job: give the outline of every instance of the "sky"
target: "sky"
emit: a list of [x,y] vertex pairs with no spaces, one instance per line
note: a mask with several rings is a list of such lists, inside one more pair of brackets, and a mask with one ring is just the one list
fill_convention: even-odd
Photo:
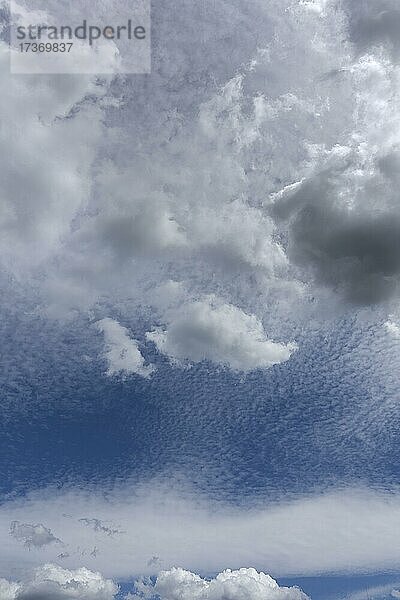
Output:
[[[151,14],[151,73],[125,74],[118,71],[118,47],[100,57],[108,74],[10,74],[7,5],[0,1],[0,231],[0,347],[1,351],[0,488],[0,600],[308,600],[390,600],[400,597],[400,415],[398,399],[400,364],[400,124],[400,7],[397,0],[214,0],[155,2]],[[21,11],[78,19],[86,2],[20,1]],[[111,17],[130,12],[130,0],[90,2],[91,18],[105,9]]]

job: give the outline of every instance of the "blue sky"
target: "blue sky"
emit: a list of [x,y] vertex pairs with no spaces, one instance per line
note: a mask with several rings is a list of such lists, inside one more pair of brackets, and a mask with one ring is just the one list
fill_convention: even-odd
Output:
[[[0,100],[1,199],[0,280],[1,407],[0,472],[0,600],[151,598],[155,594],[162,600],[306,600],[368,600],[400,597],[399,409],[400,335],[400,211],[399,207],[400,137],[397,108],[400,97],[400,12],[395,0],[267,0],[255,0],[251,6],[241,0],[201,1],[152,6],[152,73],[144,75],[120,74],[116,52],[110,59],[114,70],[106,75],[10,75],[6,26],[1,28],[0,67],[5,85]],[[84,4],[35,3],[19,3],[33,17],[40,9],[58,18],[80,18]],[[129,9],[129,2],[106,3],[110,20]],[[101,2],[89,5],[94,19]]]
[[[7,409],[3,440],[6,448],[2,454],[3,492],[11,492],[18,485],[21,492],[69,477],[70,481],[97,478],[112,481],[127,474],[131,477],[155,476],[166,470],[180,470],[201,488],[236,502],[267,493],[271,497],[278,498],[287,494],[310,493],[317,485],[322,489],[349,484],[380,486],[396,483],[398,455],[398,428],[393,400],[397,380],[382,379],[394,368],[393,343],[380,323],[366,331],[344,318],[337,322],[340,338],[334,330],[322,337],[318,331],[310,341],[298,339],[303,349],[292,360],[271,370],[243,375],[219,369],[208,363],[186,370],[171,367],[149,350],[148,359],[157,363],[158,372],[150,379],[134,376],[124,382],[104,376],[104,361],[97,358],[101,344],[98,333],[80,324],[57,329],[39,320],[6,325],[13,330],[10,347],[6,349],[8,367],[20,370],[20,385],[14,389],[5,382]],[[37,349],[14,347],[15,335],[25,338],[27,329]],[[44,339],[51,339],[50,353],[40,352]],[[44,463],[47,469],[37,470],[36,465]]]

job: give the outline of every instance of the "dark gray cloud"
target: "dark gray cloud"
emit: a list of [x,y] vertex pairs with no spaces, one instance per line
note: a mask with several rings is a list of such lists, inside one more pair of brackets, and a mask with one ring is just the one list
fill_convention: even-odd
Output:
[[338,291],[343,291],[349,301],[361,304],[371,304],[387,300],[398,291],[398,277],[400,273],[400,221],[398,215],[394,218],[390,215],[365,217],[358,219],[348,215],[345,211],[330,206],[324,207],[308,205],[299,212],[292,227],[292,247],[290,253],[297,263],[309,264],[314,268],[318,278]]
[[371,47],[384,45],[392,54],[396,58],[400,58],[400,8],[399,3],[395,0],[363,0],[362,2],[355,0],[348,0],[347,5],[349,16],[350,34],[352,40],[362,52],[368,51]]
[[371,177],[366,177],[361,192],[354,183],[358,175],[358,166],[353,155],[337,165],[325,168],[285,192],[273,206],[272,211],[279,223],[287,221],[287,252],[292,262],[312,273],[316,281],[344,295],[345,299],[352,303],[366,305],[382,302],[394,297],[398,293],[400,277],[400,211],[396,204],[400,160],[398,151],[392,150],[373,160],[373,172]]

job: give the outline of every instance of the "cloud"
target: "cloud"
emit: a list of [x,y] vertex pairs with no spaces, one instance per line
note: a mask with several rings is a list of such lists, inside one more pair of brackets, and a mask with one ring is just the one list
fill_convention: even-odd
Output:
[[147,566],[151,567],[156,566],[160,566],[162,562],[162,560],[157,556],[152,556],[147,562]]
[[[397,295],[396,237],[399,222],[393,206],[370,218],[359,202],[352,216],[343,198],[349,186],[359,189],[360,171],[369,172],[370,162],[355,159],[352,167],[341,172],[310,163],[310,149],[325,148],[327,157],[336,143],[356,147],[375,158],[375,178],[364,177],[368,195],[374,191],[393,196],[396,167],[396,139],[395,115],[393,98],[398,94],[394,65],[387,60],[362,60],[354,50],[346,19],[356,19],[356,9],[347,7],[347,15],[332,1],[289,2],[288,11],[276,1],[269,7],[257,1],[251,11],[237,1],[219,6],[206,1],[213,16],[205,26],[208,42],[216,50],[216,60],[199,47],[199,55],[189,56],[186,50],[194,41],[193,12],[183,10],[179,17],[185,35],[167,41],[173,57],[167,64],[157,43],[153,75],[133,88],[127,82],[119,112],[111,104],[121,96],[121,81],[106,82],[93,78],[30,78],[17,81],[8,77],[5,44],[2,61],[8,83],[3,101],[8,123],[19,122],[24,130],[24,144],[18,144],[9,125],[4,131],[5,161],[2,166],[5,182],[3,263],[12,271],[19,271],[20,264],[40,266],[40,277],[33,283],[42,293],[39,304],[57,316],[69,310],[86,310],[106,296],[111,305],[127,302],[130,316],[149,294],[170,279],[183,282],[194,298],[214,294],[263,322],[284,322],[286,316],[300,321],[319,297],[315,282],[342,292],[347,299],[363,302],[380,301]],[[262,206],[268,196],[307,176],[297,198],[304,208],[290,214],[289,239],[286,224]],[[156,37],[178,11],[171,5],[156,9]],[[243,36],[233,52],[226,52],[228,22],[235,23]],[[366,136],[365,125],[379,122],[380,140],[372,140],[372,125]],[[364,250],[370,227],[374,232],[369,253]],[[306,193],[312,193],[311,201],[299,200]],[[311,26],[316,33],[312,41],[307,34]],[[152,313],[153,324],[165,322]],[[202,9],[196,8],[197,18],[202,22]],[[29,151],[40,142],[41,152]],[[369,1],[367,14],[376,12]],[[63,11],[52,2],[49,9]],[[212,83],[206,65],[212,66]],[[307,223],[306,210],[314,212]]]
[[140,591],[148,592],[147,596],[151,596],[155,593],[163,600],[246,600],[250,599],[255,600],[307,600],[308,596],[297,587],[279,587],[276,581],[269,576],[252,568],[242,568],[236,571],[226,570],[217,575],[215,579],[207,580],[193,573],[180,568],[175,568],[168,571],[162,571],[158,576],[154,587],[143,586]]
[[105,318],[96,323],[97,327],[104,334],[105,346],[104,357],[108,364],[107,375],[112,376],[120,376],[125,377],[129,375],[136,374],[145,377],[149,377],[154,370],[153,365],[146,365],[143,357],[138,347],[138,343],[135,339],[131,338],[127,329],[114,320],[109,318]]
[[329,0],[300,0],[298,4],[308,10],[315,12],[320,15],[323,15],[326,7],[329,2]]
[[274,342],[268,339],[261,323],[254,315],[248,315],[237,307],[219,302],[215,297],[208,298],[187,304],[171,314],[170,321],[166,329],[160,329],[147,333],[147,339],[155,343],[159,351],[165,354],[174,361],[183,362],[187,360],[193,362],[199,362],[206,360],[240,371],[247,372],[260,368],[266,368],[287,361],[296,348],[295,344],[282,344]]
[[17,584],[8,582],[0,579],[0,600],[113,600],[118,591],[117,585],[110,580],[105,579],[98,573],[82,568],[70,571],[53,564],[47,564],[36,569],[31,579]]
[[400,325],[392,320],[389,320],[385,322],[385,327],[388,333],[389,333],[395,338],[400,338]]
[[396,584],[391,583],[391,584],[380,585],[376,586],[370,586],[350,593],[340,597],[340,600],[390,600],[390,598],[395,598],[399,597],[399,593],[392,587]]
[[[390,97],[398,85],[392,82],[392,65],[385,60],[365,55],[352,67],[349,77],[357,82],[360,89],[357,102],[361,116],[345,143],[328,149],[320,146],[311,149],[308,170],[304,177],[271,196],[272,203],[271,210],[278,222],[286,224],[287,230],[286,249],[290,260],[306,272],[318,284],[329,287],[351,303],[369,305],[387,301],[398,296],[400,276],[400,213],[397,200],[400,131],[396,123]],[[387,135],[388,123],[393,123],[392,136]],[[374,85],[374,92],[369,93],[363,88]]]
[[[303,177],[310,147],[323,144],[327,149],[352,133],[359,95],[372,87],[351,71],[354,60],[350,43],[342,43],[347,30],[344,13],[330,2],[290,2],[287,8],[277,1],[269,7],[259,0],[249,9],[237,0],[219,5],[207,0],[206,5],[214,18],[205,20],[201,7],[196,8],[197,19],[204,24],[209,47],[215,48],[217,60],[200,45],[195,57],[186,52],[198,35],[192,10],[178,12],[184,35],[168,36],[169,62],[156,42],[153,74],[133,88],[128,81],[121,92],[121,80],[107,82],[92,78],[56,78],[13,80],[6,87],[7,122],[24,122],[25,144],[14,146],[4,165],[7,201],[4,216],[5,239],[2,260],[9,270],[19,272],[21,262],[34,277],[33,288],[40,290],[39,310],[60,317],[72,310],[82,313],[106,297],[109,306],[123,306],[129,321],[168,280],[181,281],[189,292],[182,302],[183,312],[192,299],[213,295],[223,298],[225,303],[259,319],[276,342],[269,342],[262,330],[257,344],[247,350],[255,360],[243,359],[242,347],[235,356],[227,344],[227,357],[222,356],[223,344],[216,348],[215,362],[247,370],[286,360],[292,350],[280,340],[291,338],[281,331],[286,320],[305,321],[317,304],[313,272],[324,273],[324,265],[314,265],[312,252],[300,262],[286,245],[286,226],[263,206],[268,195]],[[156,39],[177,14],[176,6],[158,7],[155,15]],[[242,36],[234,51],[225,51],[233,22]],[[150,328],[167,322],[164,314],[151,304]],[[332,210],[332,222],[339,230],[345,217]],[[382,156],[382,168],[393,169],[394,162]],[[138,368],[146,377],[150,372],[138,356]],[[328,286],[335,279],[328,259]],[[48,9],[65,11],[52,1]],[[41,152],[29,151],[40,140]],[[18,178],[11,166],[22,165]],[[316,33],[312,41],[307,34],[311,26]],[[112,103],[123,97],[117,112]],[[47,156],[45,169],[40,157]],[[212,66],[211,80],[206,65]],[[388,105],[390,94],[382,96]],[[4,139],[13,137],[10,129]]]
[[328,178],[322,177],[303,185],[292,197],[296,204],[295,215],[291,221],[289,253],[293,262],[312,269],[317,280],[343,294],[347,300],[359,304],[374,304],[388,299],[397,294],[400,270],[400,218],[392,213],[377,215],[360,213],[336,203],[334,197],[338,191],[330,192]]
[[[242,568],[236,571],[227,570],[217,575],[215,579],[206,580],[195,574],[180,568],[174,568],[169,571],[160,572],[154,584],[144,580],[137,582],[134,592],[127,595],[126,599],[156,596],[161,600],[246,600],[250,597],[254,600],[307,600],[308,596],[296,587],[281,587],[270,576],[251,568]],[[112,580],[106,579],[99,573],[83,568],[70,571],[53,564],[45,564],[35,570],[31,578],[17,584],[0,578],[0,600],[114,600],[119,588]]]
[[22,523],[18,521],[12,521],[10,528],[10,535],[19,541],[23,541],[26,547],[31,548],[31,547],[40,548],[54,542],[61,543],[61,540],[54,536],[50,529],[41,524],[32,524]]
[[59,77],[50,75],[14,76],[9,73],[9,46],[0,40],[0,74],[5,84],[0,99],[0,110],[3,117],[0,132],[0,150],[3,157],[1,168],[1,205],[0,221],[1,241],[0,245],[2,266],[17,275],[25,274],[27,269],[38,267],[51,258],[61,247],[62,241],[70,232],[71,222],[88,201],[91,179],[90,171],[102,130],[100,104],[108,86],[96,84],[95,77],[79,76]]
[[[337,292],[340,298],[353,304],[372,305],[399,298],[400,266],[400,214],[398,202],[400,131],[392,99],[399,95],[399,67],[393,56],[393,50],[399,49],[400,13],[396,2],[389,0],[377,3],[369,0],[361,3],[350,1],[344,3],[349,21],[349,40],[358,47],[354,57],[350,46],[349,63],[331,74],[341,88],[343,95],[348,85],[354,90],[353,105],[353,119],[347,122],[333,144],[306,142],[308,157],[298,175],[270,197],[273,204],[270,214],[274,215],[279,228],[286,232],[284,247],[291,264],[299,266],[299,277],[311,283],[316,293],[320,285]],[[390,52],[382,51],[381,46]]]
[[113,528],[104,524],[101,520],[94,518],[90,519],[86,518],[82,518],[78,520],[85,525],[89,527],[93,528],[94,531],[104,533],[111,536],[113,535],[123,533],[118,529]]
[[355,2],[351,0],[346,0],[346,4],[350,17],[350,30],[351,38],[355,43],[361,52],[365,52],[377,47],[383,47],[393,55],[395,59],[399,59],[400,43],[399,39],[400,27],[400,11],[396,0],[382,0],[378,3],[373,0],[365,0],[361,3]]
[[16,583],[10,582],[5,579],[0,578],[0,600],[15,600],[17,595],[18,590],[20,586]]
[[[238,569],[248,564],[259,570],[267,569],[275,578],[298,573],[309,574],[389,571],[396,568],[400,559],[400,541],[392,534],[400,525],[400,497],[398,492],[380,492],[367,489],[345,489],[329,493],[322,493],[271,503],[265,497],[250,505],[236,507],[201,496],[196,492],[176,486],[174,490],[155,481],[147,485],[125,485],[112,489],[55,492],[48,489],[13,502],[3,503],[0,512],[0,536],[7,537],[10,520],[17,518],[35,522],[44,514],[51,527],[56,526],[69,552],[63,559],[64,568],[74,570],[81,566],[83,555],[86,567],[114,579],[130,578],[132,574],[156,575],[160,565],[149,561],[149,557],[161,557],[164,571],[180,564],[183,569],[205,573],[216,573],[227,568]],[[51,544],[42,547],[40,554],[26,551],[17,540],[11,538],[9,544],[0,548],[0,569],[4,577],[21,576],[41,563],[58,561],[59,549]],[[126,534],[119,536],[102,535],[79,522],[80,515],[93,511],[104,522],[118,521]],[[68,519],[61,517],[67,509],[72,516]]]

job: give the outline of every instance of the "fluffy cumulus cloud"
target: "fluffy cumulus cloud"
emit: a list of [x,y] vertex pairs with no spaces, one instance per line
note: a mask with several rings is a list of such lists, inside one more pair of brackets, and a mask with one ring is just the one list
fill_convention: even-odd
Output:
[[54,564],[47,564],[36,569],[31,578],[19,583],[9,582],[5,580],[0,580],[0,600],[113,600],[118,591],[118,586],[113,582],[102,577],[101,573],[93,572],[85,568],[80,568],[72,571],[64,569]]
[[145,364],[145,360],[138,347],[138,343],[135,339],[131,338],[127,329],[114,320],[109,318],[105,318],[96,323],[98,328],[104,335],[105,348],[104,355],[108,365],[107,374],[110,376],[120,376],[125,377],[132,374],[136,374],[145,377],[149,377],[154,370],[153,366]]
[[[97,307],[100,322],[108,315],[98,309],[100,299],[123,308],[130,323],[146,305],[150,336],[160,351],[181,362],[207,359],[245,372],[287,360],[294,347],[288,346],[287,321],[305,324],[311,313],[320,318],[330,291],[345,303],[372,304],[398,298],[400,274],[400,214],[397,201],[400,137],[396,108],[400,90],[400,67],[398,59],[398,6],[391,0],[385,0],[378,11],[376,2],[321,0],[255,3],[251,12],[237,0],[217,6],[209,0],[206,13],[179,12],[182,36],[160,41],[165,23],[171,23],[177,14],[174,5],[159,6],[153,15],[153,72],[146,84],[103,80],[87,77],[9,77],[6,44],[1,45],[1,63],[7,83],[0,102],[5,121],[0,131],[5,157],[1,167],[3,200],[0,226],[3,230],[1,259],[4,269],[28,277],[30,285],[40,291],[39,309],[58,316]],[[135,342],[109,324],[109,372],[151,374]],[[170,279],[181,283],[185,290],[174,316],[163,310],[157,294]],[[210,12],[206,27],[218,61],[200,45],[195,57],[185,52],[198,34],[192,23]],[[227,22],[237,25],[240,43],[229,42],[232,52],[225,51]],[[225,300],[219,307],[208,306],[203,299],[213,294]],[[211,330],[211,322],[221,334],[221,340]],[[49,10],[58,10],[56,3],[49,3]],[[262,330],[261,321],[273,339]],[[193,316],[192,328],[186,321]]]
[[253,315],[249,315],[234,306],[219,302],[214,298],[207,298],[202,300],[192,302],[181,307],[170,315],[170,321],[166,329],[156,330],[147,334],[148,339],[155,343],[159,351],[165,354],[175,361],[183,362],[187,359],[193,362],[199,362],[203,360],[209,360],[217,364],[225,365],[235,370],[247,372],[259,368],[265,368],[288,360],[295,349],[295,344],[285,344],[276,343],[268,339],[261,322]]
[[0,70],[4,88],[0,101],[0,111],[2,116],[0,132],[0,150],[3,158],[1,168],[1,205],[0,220],[2,265],[6,268],[19,275],[28,268],[36,267],[52,257],[70,231],[72,221],[87,202],[90,186],[90,170],[101,134],[101,110],[95,103],[105,94],[105,87],[84,76],[73,76],[69,79],[43,75],[17,77],[9,74],[8,45],[0,41]]
[[[106,296],[110,304],[125,302],[130,317],[146,301],[153,310],[154,323],[163,328],[156,341],[172,358],[198,360],[197,355],[244,371],[286,360],[289,351],[278,323],[307,318],[310,310],[317,314],[326,297],[324,288],[337,292],[339,298],[358,304],[378,303],[398,297],[400,269],[399,231],[400,219],[397,200],[400,136],[394,98],[399,98],[398,7],[393,0],[363,2],[326,0],[289,0],[287,6],[272,0],[268,4],[257,2],[250,13],[241,3],[206,4],[213,17],[206,22],[218,62],[199,48],[199,54],[189,58],[185,48],[197,34],[192,21],[205,15],[180,12],[183,35],[167,43],[168,61],[158,38],[175,15],[175,6],[159,7],[154,15],[154,65],[148,88],[126,81],[122,92],[120,84],[87,77],[30,77],[16,80],[7,73],[7,45],[1,45],[1,68],[8,83],[0,101],[4,118],[0,135],[3,143],[2,264],[16,274],[27,266],[42,294],[40,304],[57,317],[73,309],[84,311]],[[228,304],[270,325],[278,345],[268,347],[260,331],[252,348],[239,342],[237,351],[228,343],[203,350],[189,340],[172,339],[176,322],[157,308],[157,291],[169,279],[182,282],[190,292],[182,298],[180,322],[188,311],[201,310],[191,299],[216,293]],[[233,53],[225,52],[227,22],[236,23],[241,38]],[[142,374],[150,371],[135,357]],[[207,68],[215,75],[213,85],[207,77]],[[213,319],[219,311],[209,309],[208,316]],[[56,3],[49,3],[49,10],[58,10]]]
[[343,127],[334,144],[310,144],[307,159],[298,173],[299,177],[272,194],[268,208],[287,234],[286,251],[291,262],[299,266],[313,282],[329,287],[351,303],[368,305],[398,298],[400,275],[400,215],[398,201],[400,131],[393,98],[400,95],[398,57],[392,55],[398,45],[399,33],[398,5],[390,2],[344,2],[350,25],[351,52],[358,48],[358,53],[350,54],[340,70],[329,74],[343,90],[353,89],[353,118]]
[[189,571],[179,568],[175,568],[168,571],[162,571],[158,576],[154,587],[144,585],[141,590],[148,597],[156,594],[162,600],[246,600],[250,598],[254,600],[307,600],[307,596],[297,587],[279,587],[276,581],[269,576],[252,568],[242,568],[236,571],[227,570],[217,575],[215,579],[207,580]]
[[[400,271],[400,215],[396,209],[397,175],[396,165],[398,148],[389,148],[385,151],[376,141],[371,149],[367,149],[367,142],[361,138],[347,146],[337,146],[328,152],[322,151],[311,168],[311,173],[296,184],[288,186],[272,197],[273,209],[278,218],[287,221],[289,234],[288,252],[293,262],[312,271],[317,280],[342,294],[351,302],[365,304],[376,303],[397,295]],[[368,59],[363,66],[372,79],[386,77],[384,66]]]
[[[126,599],[157,597],[160,600],[246,600],[250,597],[254,600],[307,600],[308,596],[296,587],[281,587],[270,576],[251,568],[245,568],[235,571],[227,570],[219,574],[215,579],[207,580],[189,571],[179,568],[174,568],[169,571],[161,571],[154,584],[145,580],[139,581],[134,592],[127,594]],[[47,564],[36,569],[32,577],[20,583],[11,582],[0,578],[0,600],[114,600],[119,588],[113,581],[106,579],[99,573],[83,568],[70,571],[53,564]]]
[[0,578],[0,600],[15,600],[19,587],[18,583],[10,582],[6,579]]
[[[199,46],[200,55],[189,59],[185,48],[193,43],[193,19],[203,21],[204,13],[183,12],[178,16],[185,34],[169,45],[170,57],[167,63],[157,37],[162,33],[163,23],[172,21],[176,9],[160,7],[154,17],[154,64],[150,83],[153,102],[149,104],[144,87],[135,88],[134,107],[128,80],[122,95],[117,81],[109,85],[94,78],[12,78],[7,74],[6,45],[2,45],[4,69],[8,84],[2,98],[5,114],[3,179],[3,266],[15,273],[27,266],[42,295],[40,306],[56,316],[90,307],[106,296],[111,304],[127,301],[130,314],[153,293],[170,278],[183,282],[189,291],[181,306],[182,314],[196,310],[197,328],[192,340],[173,339],[175,329],[183,324],[154,308],[154,325],[162,325],[166,338],[157,338],[157,346],[176,359],[194,361],[205,359],[246,371],[288,360],[292,349],[280,340],[278,306],[282,303],[284,320],[301,297],[305,297],[304,284],[293,272],[278,225],[262,204],[268,192],[294,177],[307,154],[295,128],[299,126],[312,143],[328,110],[321,97],[312,96],[313,82],[320,74],[320,61],[328,71],[337,65],[336,31],[328,32],[336,22],[322,3],[318,11],[292,1],[288,11],[278,2],[256,3],[250,11],[237,1],[216,7],[211,1],[206,4],[216,18],[208,19],[209,41],[221,57],[217,62]],[[148,376],[150,367],[144,366],[137,349],[125,339],[121,354],[113,341],[108,357],[119,364],[109,367],[109,373],[135,371]],[[303,49],[307,57],[302,78],[309,83],[299,90],[298,64],[282,64],[282,39],[289,39]],[[207,349],[207,335],[200,320],[205,317],[222,323],[223,344],[211,336]],[[203,309],[190,299],[216,293],[225,299],[226,307]],[[311,46],[297,25],[294,39],[290,22],[307,27],[314,22],[322,45]],[[242,39],[233,54],[225,52],[226,34],[234,22]],[[275,343],[268,339],[259,322],[273,320]],[[24,144],[19,143],[13,129],[17,121],[24,132]],[[111,103],[124,95],[119,115]],[[180,90],[178,102],[170,100],[171,89]],[[239,327],[237,336],[227,333],[230,325]],[[207,64],[213,73],[214,82],[208,81]],[[48,10],[58,10],[56,3],[49,3]],[[266,89],[265,80],[277,82]],[[199,79],[192,78],[202,65]],[[278,83],[277,70],[284,74]],[[191,85],[180,85],[189,78]]]

